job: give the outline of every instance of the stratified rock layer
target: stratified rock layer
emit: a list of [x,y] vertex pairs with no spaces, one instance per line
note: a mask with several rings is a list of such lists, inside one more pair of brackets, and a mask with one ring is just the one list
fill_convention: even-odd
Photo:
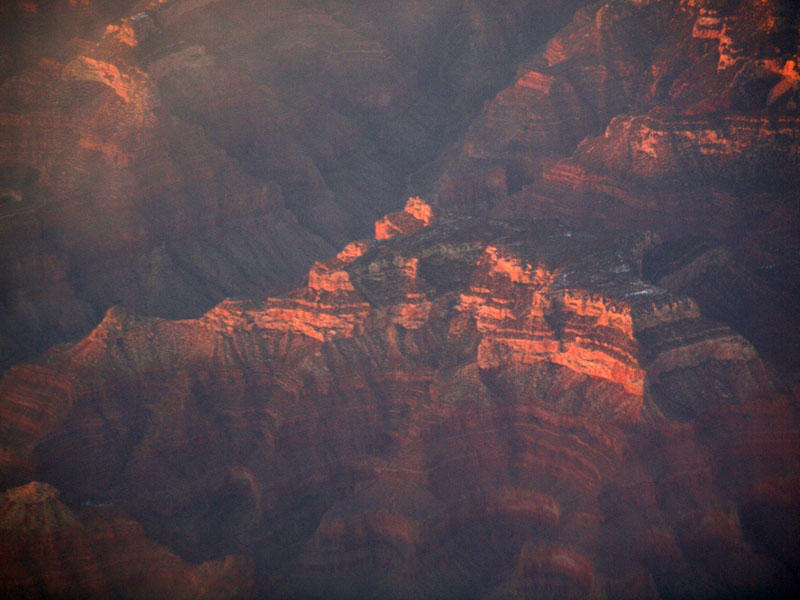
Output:
[[[83,342],[51,351],[38,366],[13,366],[0,383],[2,474],[10,482],[39,477],[59,486],[72,504],[111,502],[135,516],[151,536],[195,562],[241,553],[256,562],[261,596],[428,597],[692,597],[782,593],[797,587],[797,510],[800,506],[799,422],[797,408],[745,338],[703,316],[696,302],[642,280],[642,260],[661,244],[654,234],[607,236],[583,232],[548,222],[514,224],[445,214],[414,232],[347,246],[337,257],[312,266],[306,286],[283,297],[258,301],[227,300],[198,319],[175,321],[138,317],[115,308]],[[427,204],[415,198],[412,209],[427,214]]]
[[[468,129],[463,141],[447,156],[434,187],[436,200],[442,208],[505,218],[557,218],[573,226],[603,231],[647,229],[660,233],[667,242],[692,243],[691,236],[714,242],[731,256],[744,283],[725,278],[722,293],[697,297],[703,308],[749,337],[767,357],[788,373],[797,371],[800,322],[783,298],[795,296],[798,279],[798,207],[800,183],[800,80],[797,6],[785,0],[627,2],[622,0],[593,4],[577,11],[570,23],[521,64],[512,83],[494,97]],[[769,326],[755,328],[743,313],[769,313],[764,321],[784,324],[780,332]]]
[[[790,0],[434,1],[429,3],[160,0],[151,2],[19,0],[0,10],[0,368],[69,338],[32,364],[16,364],[0,380],[0,544],[0,592],[8,596],[650,598],[795,597],[800,586],[800,419],[796,383],[786,376],[798,366],[798,102],[798,11]],[[351,243],[329,260],[330,248],[366,234],[376,217],[394,206],[404,187],[423,195],[375,222],[375,240]],[[277,298],[261,295],[308,271],[306,284]]]
[[[0,369],[40,353],[52,344],[78,339],[96,325],[109,307],[118,303],[141,314],[173,318],[198,316],[227,296],[257,297],[295,285],[312,263],[349,239],[367,235],[375,219],[389,210],[403,194],[407,175],[424,167],[461,130],[486,97],[498,91],[519,58],[570,18],[563,2],[440,0],[412,6],[394,2],[294,1],[107,0],[11,0],[0,7],[0,253]],[[569,0],[569,8],[587,0]]]

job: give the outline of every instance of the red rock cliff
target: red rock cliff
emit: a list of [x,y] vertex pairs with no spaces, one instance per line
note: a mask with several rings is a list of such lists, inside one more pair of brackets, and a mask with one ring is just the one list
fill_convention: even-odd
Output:
[[[29,474],[58,484],[73,502],[109,502],[132,514],[171,548],[201,562],[234,553],[249,555],[264,572],[259,594],[434,595],[436,589],[527,597],[603,594],[682,595],[729,590],[762,593],[789,585],[798,554],[791,515],[799,504],[798,413],[749,342],[728,328],[704,317],[696,303],[641,280],[641,260],[659,242],[653,235],[602,236],[544,223],[523,225],[445,215],[420,231],[347,247],[337,257],[312,267],[306,287],[266,302],[228,300],[198,319],[179,321],[138,318],[115,309],[85,341],[50,353],[41,366],[12,369],[2,381],[4,476],[9,481]],[[26,397],[53,408],[32,427]],[[66,403],[61,392],[74,375],[81,374]]]

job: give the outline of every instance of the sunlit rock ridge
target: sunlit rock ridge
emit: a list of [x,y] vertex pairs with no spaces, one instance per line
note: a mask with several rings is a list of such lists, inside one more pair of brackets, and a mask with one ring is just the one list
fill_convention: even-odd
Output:
[[[582,597],[586,595],[666,597],[776,593],[790,589],[796,552],[796,520],[783,521],[798,507],[798,411],[749,342],[729,328],[704,317],[693,299],[675,295],[642,279],[642,262],[660,242],[655,234],[606,235],[570,229],[551,221],[513,223],[436,211],[418,197],[376,223],[377,239],[352,242],[333,258],[311,266],[306,285],[283,296],[260,301],[228,299],[196,320],[144,319],[115,307],[83,341],[50,351],[38,364],[13,366],[0,383],[2,475],[10,483],[44,478],[75,503],[108,504],[140,521],[162,543],[194,561],[223,560],[225,554],[243,555],[256,565],[256,574],[226,558],[241,587],[263,596],[524,597]],[[59,520],[52,529],[75,527]],[[780,521],[791,525],[776,536]]]
[[374,598],[575,599],[796,598],[800,589],[800,111],[800,8],[794,0],[370,0],[8,0],[0,9],[0,598]]
[[[797,235],[800,180],[800,83],[797,3],[777,0],[615,2],[593,3],[576,11],[570,23],[520,63],[514,79],[490,101],[438,167],[430,197],[449,210],[500,217],[555,217],[573,226],[603,231],[645,229],[660,233],[680,261],[707,245],[727,246],[727,261],[671,290],[696,296],[705,311],[745,334],[772,361],[794,372],[800,362],[800,327],[790,300],[798,293]],[[766,311],[771,317],[754,319],[751,315]]]
[[227,296],[260,296],[293,286],[313,263],[352,238],[366,236],[376,219],[396,206],[409,174],[425,168],[506,81],[518,59],[568,21],[570,11],[588,0],[505,1],[436,0],[423,4],[313,0],[226,1],[10,0],[0,5],[0,250],[5,258],[0,265],[0,369],[40,353],[52,344],[83,337],[112,305],[119,304],[138,313],[171,318],[198,316]]

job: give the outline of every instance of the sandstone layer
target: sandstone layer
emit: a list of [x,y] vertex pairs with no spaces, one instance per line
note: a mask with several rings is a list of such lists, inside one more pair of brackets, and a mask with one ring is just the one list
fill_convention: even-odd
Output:
[[568,19],[561,2],[483,2],[440,0],[415,8],[385,1],[355,4],[343,1],[210,2],[191,0],[128,2],[124,0],[15,0],[0,6],[0,252],[0,370],[62,341],[78,339],[96,325],[110,305],[121,304],[139,313],[172,318],[198,316],[227,296],[257,297],[294,286],[311,264],[350,239],[367,235],[375,219],[395,206],[409,174],[428,164],[453,139],[487,96],[498,91],[519,58]]
[[0,5],[0,466],[0,595],[9,597],[508,598],[792,598],[800,589],[800,349],[799,286],[800,13],[792,0],[486,0],[439,0],[423,3],[274,0],[17,0]]
[[[701,298],[704,307],[750,338],[784,370],[797,371],[797,353],[773,350],[798,346],[800,323],[780,298],[792,296],[798,281],[797,247],[800,158],[800,59],[799,16],[795,3],[780,0],[676,1],[654,2],[613,1],[593,4],[577,11],[570,23],[521,64],[512,83],[492,99],[439,171],[435,187],[437,201],[443,208],[506,218],[555,217],[574,226],[605,231],[647,228],[658,232],[667,240],[691,245],[690,235],[718,244],[754,284],[737,289],[763,290],[734,300],[735,294],[717,294],[713,301]],[[792,323],[781,332],[757,334],[740,312],[746,304],[748,313],[768,312],[772,322]]]
[[[800,418],[796,403],[744,337],[704,316],[695,301],[643,280],[642,264],[660,243],[655,234],[605,235],[570,229],[553,222],[513,223],[438,213],[425,226],[384,239],[352,243],[334,258],[313,265],[305,286],[282,297],[259,301],[227,300],[198,319],[174,321],[139,317],[115,307],[82,342],[52,350],[38,364],[13,366],[0,383],[2,473],[7,486],[42,478],[61,489],[69,506],[111,503],[142,523],[147,534],[195,564],[235,553],[255,562],[257,596],[424,597],[695,597],[781,594],[797,588]],[[402,212],[428,210],[415,198]],[[379,222],[402,223],[399,213]]]

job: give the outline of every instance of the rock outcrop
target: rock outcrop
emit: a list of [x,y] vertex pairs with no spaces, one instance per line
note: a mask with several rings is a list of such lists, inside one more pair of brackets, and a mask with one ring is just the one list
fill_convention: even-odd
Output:
[[0,5],[0,427],[0,597],[668,598],[795,597],[800,587],[800,387],[798,383],[798,102],[798,12],[791,0],[486,0],[435,0],[425,3],[321,1],[91,0],[42,2],[27,0]]
[[434,217],[434,212],[430,205],[418,198],[414,197],[409,199],[406,204],[403,211],[394,212],[387,215],[375,223],[375,238],[378,240],[389,239],[398,235],[411,233],[427,226],[431,223]]
[[[792,12],[783,2],[750,2],[695,3],[659,2],[597,4],[578,11],[572,23],[552,38],[543,50],[522,64],[514,84],[499,93],[470,128],[457,158],[445,169],[438,184],[439,198],[447,206],[493,207],[527,187],[527,195],[548,195],[539,183],[547,169],[541,158],[567,157],[589,172],[585,177],[604,174],[639,198],[640,209],[652,210],[644,200],[652,190],[641,190],[635,183],[668,184],[678,179],[682,188],[724,186],[732,182],[766,188],[778,182],[796,185],[798,64]],[[735,60],[712,43],[720,39],[736,40]],[[658,213],[650,215],[654,228],[661,226]]]
[[[569,229],[552,222],[510,223],[441,213],[428,225],[393,237],[348,245],[336,257],[312,266],[305,288],[263,301],[227,300],[198,319],[175,321],[139,317],[115,308],[83,342],[52,350],[38,365],[12,367],[1,382],[3,477],[10,483],[42,478],[63,489],[72,504],[111,503],[140,521],[147,533],[194,562],[218,560],[227,553],[249,556],[261,574],[254,593],[264,596],[428,597],[478,595],[497,597],[672,596],[781,593],[796,587],[797,539],[800,421],[796,406],[750,343],[727,327],[706,318],[695,301],[642,280],[642,263],[663,245],[655,234],[606,235]],[[427,206],[415,198],[411,209],[427,215]]]
[[[770,298],[784,297],[795,289],[797,267],[780,257],[796,255],[798,184],[798,57],[796,8],[784,0],[728,2],[602,2],[577,11],[571,23],[521,65],[512,84],[495,96],[469,128],[458,148],[450,153],[435,185],[435,200],[442,208],[506,218],[557,218],[574,226],[605,231],[649,228],[671,242],[698,235],[735,249],[746,236],[750,252],[737,255],[738,266],[760,281],[750,289],[768,289]],[[754,335],[738,304],[745,302],[754,314],[764,306],[759,292],[725,307],[705,306],[756,343],[768,355],[771,348],[797,344],[797,337]],[[796,358],[777,360],[780,369],[797,370]],[[780,308],[769,319],[779,323],[786,311]],[[791,316],[792,330],[800,330]]]
[[[633,335],[633,322],[630,306],[605,297],[601,293],[555,285],[557,274],[540,265],[534,270],[529,264],[522,265],[519,258],[489,245],[479,264],[478,274],[468,293],[463,295],[457,309],[467,312],[474,318],[477,330],[484,334],[478,353],[478,363],[481,368],[491,370],[510,364],[535,364],[542,361],[562,365],[573,371],[614,382],[633,395],[643,395],[644,373],[633,357],[636,345]],[[647,295],[654,291],[646,288],[639,291]]]
[[441,0],[414,7],[344,2],[274,2],[267,6],[243,0],[224,3],[189,0],[138,2],[107,0],[42,2],[15,0],[0,6],[0,251],[5,256],[0,271],[0,369],[88,332],[111,305],[120,304],[139,313],[171,318],[196,317],[229,296],[255,297],[294,286],[311,265],[348,240],[368,235],[372,224],[404,195],[407,174],[424,168],[457,135],[485,97],[498,91],[519,57],[570,17],[556,0],[481,3]]
[[4,575],[0,580],[0,594],[4,597],[44,598],[67,597],[100,598],[121,597],[228,598],[247,597],[253,592],[253,566],[246,558],[233,556],[195,566],[190,565],[161,546],[146,538],[140,524],[107,505],[94,505],[87,501],[77,515],[58,499],[58,490],[47,484],[34,481],[6,491],[0,499],[0,566]]

